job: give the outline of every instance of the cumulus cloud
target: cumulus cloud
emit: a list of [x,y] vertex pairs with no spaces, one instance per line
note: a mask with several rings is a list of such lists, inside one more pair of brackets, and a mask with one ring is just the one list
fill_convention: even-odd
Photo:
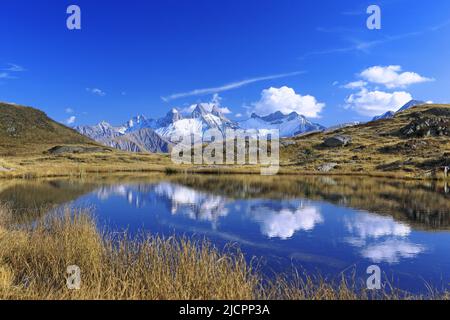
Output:
[[71,114],[75,112],[74,111],[72,108],[66,108],[65,111],[67,114]]
[[434,79],[421,76],[417,73],[413,72],[402,72],[402,67],[398,65],[391,65],[389,66],[374,66],[369,68],[365,70],[360,73],[360,77],[372,83],[377,84],[383,85],[389,89],[400,88],[405,88],[410,85],[420,83],[427,82],[435,80]]
[[86,91],[95,95],[101,96],[105,96],[106,94],[105,92],[100,89],[96,88],[86,88]]
[[70,125],[74,123],[76,121],[76,117],[74,116],[69,117],[66,121],[66,124]]
[[241,118],[243,115],[240,113],[236,113],[238,114],[235,114],[236,119],[237,118]]
[[363,87],[358,93],[352,94],[346,99],[347,107],[351,108],[365,116],[374,116],[379,115],[388,111],[396,110],[413,99],[412,95],[408,92],[400,91],[391,93],[377,90],[373,91],[370,91]]
[[283,114],[288,114],[294,111],[307,117],[315,118],[319,117],[319,114],[326,104],[318,102],[314,96],[308,95],[303,96],[295,92],[292,88],[285,86],[278,88],[271,87],[262,91],[260,100],[253,104],[253,112],[263,116],[280,110]]

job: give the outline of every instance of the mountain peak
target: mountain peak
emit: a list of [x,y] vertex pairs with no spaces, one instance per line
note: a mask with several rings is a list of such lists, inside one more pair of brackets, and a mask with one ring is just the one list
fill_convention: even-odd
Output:
[[277,111],[275,112],[263,117],[261,117],[263,120],[268,122],[277,121],[282,119],[286,117],[287,116],[280,111]]
[[203,104],[199,103],[199,105],[198,103],[192,113],[192,118],[198,118],[203,116],[207,114],[208,114],[208,112]]
[[426,102],[418,100],[412,100],[410,101],[400,108],[397,112],[400,112],[419,105],[426,104]]
[[176,108],[172,108],[166,115],[166,116],[162,118],[157,121],[157,127],[162,127],[167,126],[177,121],[182,119],[182,115],[181,114]]
[[212,108],[211,113],[216,116],[221,117],[223,117],[223,114],[221,110],[217,105],[213,105]]

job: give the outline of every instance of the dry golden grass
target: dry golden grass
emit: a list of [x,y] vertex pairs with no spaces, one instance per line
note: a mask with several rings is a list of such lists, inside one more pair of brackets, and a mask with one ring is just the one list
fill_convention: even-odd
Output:
[[[382,291],[374,293],[351,285],[344,279],[338,283],[330,283],[320,278],[293,276],[291,281],[280,275],[275,281],[267,280],[245,262],[244,255],[235,249],[225,252],[220,252],[207,241],[194,241],[187,239],[163,238],[147,236],[137,239],[129,239],[125,236],[114,236],[110,234],[100,234],[96,228],[95,223],[89,214],[66,209],[61,214],[48,216],[32,226],[23,224],[19,227],[12,225],[12,212],[3,206],[0,211],[0,299],[204,299],[236,299],[240,300],[261,299],[312,299],[316,300],[383,299],[419,299],[423,298],[392,289],[389,294]],[[66,285],[66,268],[70,265],[78,265],[81,270],[81,290],[69,290]],[[442,294],[433,293],[430,298],[449,299],[449,293]]]
[[[280,174],[314,174],[353,175],[421,179],[445,179],[442,166],[448,165],[450,150],[450,141],[447,136],[416,138],[403,138],[396,133],[419,115],[442,114],[442,118],[449,116],[450,105],[425,105],[415,107],[398,114],[392,119],[371,122],[330,132],[313,133],[288,139],[292,143],[280,149]],[[0,136],[0,178],[25,178],[67,176],[84,176],[88,174],[101,174],[117,172],[147,172],[233,174],[260,174],[259,166],[243,165],[230,166],[224,165],[205,166],[189,165],[182,166],[171,163],[170,155],[156,154],[136,154],[113,150],[97,153],[62,154],[58,155],[46,153],[56,145],[100,147],[97,143],[86,138],[72,130],[54,122],[39,111],[29,108],[0,104],[3,108],[7,126],[4,131],[15,129],[14,133]],[[344,134],[352,137],[351,145],[340,148],[326,148],[322,143],[325,138],[336,134]],[[329,173],[324,173],[317,170],[320,165],[332,162],[339,165]],[[39,124],[34,131],[29,132],[23,128],[34,127],[26,124],[33,119]],[[437,174],[430,172],[435,169]]]

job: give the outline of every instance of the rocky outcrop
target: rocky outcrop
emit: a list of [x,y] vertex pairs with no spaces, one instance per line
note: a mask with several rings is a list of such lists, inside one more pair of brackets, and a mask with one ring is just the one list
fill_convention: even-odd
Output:
[[450,122],[448,118],[440,117],[425,117],[423,118],[419,118],[414,120],[410,123],[404,127],[400,129],[400,135],[407,138],[412,137],[417,137],[440,136],[450,136]]
[[329,137],[324,140],[323,144],[327,147],[341,147],[349,145],[351,143],[352,139],[350,136],[342,135],[334,135],[336,136]]

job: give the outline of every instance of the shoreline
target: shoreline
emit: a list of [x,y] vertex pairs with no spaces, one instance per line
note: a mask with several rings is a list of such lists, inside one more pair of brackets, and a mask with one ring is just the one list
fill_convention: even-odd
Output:
[[[66,168],[56,166],[48,167],[44,167],[39,170],[34,169],[30,170],[22,170],[8,169],[0,170],[0,180],[21,179],[55,178],[72,177],[83,177],[88,174],[100,175],[119,174],[164,173],[168,175],[261,175],[260,167],[238,167],[232,168],[225,166],[183,166],[178,167],[155,165],[132,168],[119,167],[115,165],[111,167],[105,166],[91,166],[87,165],[83,166]],[[434,177],[421,175],[421,176],[414,175],[397,171],[393,172],[370,172],[336,171],[328,172],[312,171],[294,167],[281,168],[277,174],[268,176],[332,176],[379,178],[389,178],[401,180],[422,181],[437,181],[450,182],[450,176],[445,178],[443,174]]]

